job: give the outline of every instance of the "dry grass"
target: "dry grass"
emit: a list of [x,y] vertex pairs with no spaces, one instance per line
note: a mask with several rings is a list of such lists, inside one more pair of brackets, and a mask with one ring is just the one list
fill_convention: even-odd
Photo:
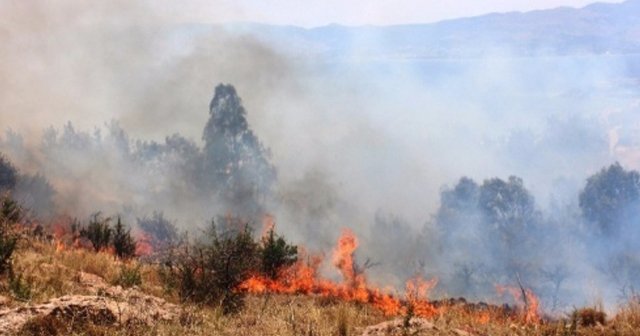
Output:
[[[127,335],[134,336],[157,335],[283,335],[314,335],[360,335],[367,326],[391,319],[370,306],[317,297],[289,295],[248,296],[245,306],[238,314],[224,316],[219,309],[205,306],[182,305],[183,310],[179,319],[169,323],[159,323],[152,327],[103,325],[89,321],[61,321],[50,318],[33,319],[23,330],[22,335]],[[508,316],[497,310],[471,313],[461,308],[448,308],[431,320],[437,327],[436,335],[449,335],[454,328],[469,332],[474,335],[568,335],[584,336],[607,335],[637,335],[640,328],[640,301],[635,300],[620,309],[619,313],[604,324],[598,310],[589,308],[577,310],[573,318],[570,314],[566,320],[526,324],[519,317]],[[72,294],[86,294],[76,279],[79,271],[95,274],[114,284],[118,281],[123,264],[111,255],[84,250],[74,250],[56,251],[55,246],[48,243],[35,241],[23,246],[16,255],[14,266],[16,273],[21,274],[33,293],[31,302],[42,302],[54,297]],[[140,290],[176,303],[176,297],[165,292],[158,270],[155,266],[133,262],[126,265],[130,269],[139,267],[142,280]],[[1,285],[0,295],[12,296],[7,286]],[[576,316],[580,316],[582,323],[576,323]],[[13,306],[22,304],[14,299]]]

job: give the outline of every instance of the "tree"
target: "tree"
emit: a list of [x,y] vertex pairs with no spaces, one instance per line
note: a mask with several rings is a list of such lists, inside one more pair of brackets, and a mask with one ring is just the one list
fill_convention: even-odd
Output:
[[135,240],[131,237],[130,229],[125,229],[120,216],[118,216],[116,225],[113,231],[113,243],[114,251],[117,256],[122,259],[127,259],[135,256],[136,248],[136,244]]
[[579,205],[584,217],[591,222],[597,225],[599,229],[602,233],[609,234],[613,233],[621,223],[638,210],[640,198],[640,174],[635,171],[626,171],[618,162],[604,169],[588,178],[585,187],[581,192],[579,196]]
[[467,177],[462,177],[453,189],[446,189],[441,192],[441,204],[436,215],[436,221],[442,229],[445,236],[449,237],[462,227],[470,225],[478,221],[478,211],[480,188],[476,182]]
[[246,112],[233,86],[220,84],[215,89],[215,93],[210,105],[210,117],[204,130],[203,137],[204,142],[203,187],[209,190],[214,190],[228,206],[230,211],[243,215],[253,215],[259,212],[263,201],[268,195],[276,177],[275,169],[269,161],[269,152],[263,146],[250,128],[246,119]]
[[535,202],[533,197],[524,186],[522,179],[511,175],[507,181],[497,178],[485,180],[480,189],[479,202],[479,207],[483,214],[489,225],[503,232],[510,232],[514,229],[525,229],[535,222],[536,216]]
[[285,241],[283,237],[276,235],[273,229],[271,229],[262,240],[261,245],[259,250],[261,259],[261,270],[263,274],[272,279],[275,279],[278,275],[278,273],[283,267],[288,266],[296,262],[298,250],[296,246],[290,245]]
[[15,167],[11,163],[1,152],[0,155],[0,192],[4,192],[13,190],[17,182],[17,171]]

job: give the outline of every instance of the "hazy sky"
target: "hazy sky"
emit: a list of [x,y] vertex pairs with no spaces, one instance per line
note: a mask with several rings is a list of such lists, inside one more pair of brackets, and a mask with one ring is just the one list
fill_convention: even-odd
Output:
[[[297,25],[310,27],[334,23],[353,25],[371,24],[378,25],[431,22],[453,18],[479,15],[494,12],[523,11],[551,8],[563,6],[580,7],[596,2],[592,0],[429,0],[315,0],[311,1],[305,0],[191,0],[183,1],[162,0],[153,2],[155,6],[162,6],[167,15],[182,20],[205,22],[252,21],[268,23]],[[623,2],[620,0],[606,0],[601,2]]]

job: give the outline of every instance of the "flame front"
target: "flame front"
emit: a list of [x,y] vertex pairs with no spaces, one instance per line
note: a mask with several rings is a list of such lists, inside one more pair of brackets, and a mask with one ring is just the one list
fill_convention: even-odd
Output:
[[148,256],[153,254],[154,250],[152,239],[149,234],[141,231],[137,233],[136,242],[135,254],[138,256]]
[[500,296],[505,294],[503,293],[507,293],[511,295],[516,303],[522,305],[524,310],[524,321],[527,323],[536,323],[540,321],[539,311],[540,305],[538,297],[533,293],[533,291],[527,288],[519,288],[507,286],[496,285],[496,290]]
[[407,285],[407,296],[403,301],[392,294],[392,290],[376,288],[368,284],[363,270],[359,270],[354,261],[354,253],[358,246],[358,241],[352,231],[345,229],[339,239],[332,256],[332,263],[342,275],[342,282],[336,282],[321,278],[318,271],[325,258],[320,255],[309,255],[302,250],[297,262],[291,266],[282,270],[274,280],[261,275],[254,275],[240,285],[238,290],[256,294],[272,293],[283,294],[301,294],[335,298],[351,302],[358,302],[372,305],[387,315],[396,315],[406,312],[408,305],[412,306],[416,315],[423,317],[431,317],[439,311],[429,301],[427,297],[428,292],[437,284],[437,280],[424,280],[418,277],[411,280]]

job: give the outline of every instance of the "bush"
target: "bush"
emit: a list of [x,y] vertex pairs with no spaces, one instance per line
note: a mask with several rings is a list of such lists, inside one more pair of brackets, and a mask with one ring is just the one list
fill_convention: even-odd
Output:
[[238,219],[227,219],[223,223],[224,231],[217,228],[213,222],[204,239],[195,243],[183,242],[183,245],[171,251],[166,256],[164,266],[160,273],[165,285],[165,290],[170,291],[177,290],[181,300],[220,306],[225,314],[237,311],[242,305],[244,294],[237,290],[238,286],[252,275],[259,274],[275,278],[282,268],[292,264],[297,260],[297,247],[288,244],[283,237],[277,236],[272,230],[260,240],[254,240],[252,231],[247,224],[238,229]]
[[600,310],[592,308],[582,308],[574,311],[571,316],[572,325],[578,326],[589,327],[599,325],[605,325],[606,321],[606,313]]
[[260,247],[261,267],[261,272],[266,276],[275,279],[282,268],[291,265],[297,261],[297,246],[289,245],[284,239],[284,238],[275,234],[272,228],[263,239]]
[[136,244],[135,240],[131,236],[130,229],[125,230],[120,217],[118,217],[116,225],[113,231],[113,243],[114,251],[117,256],[122,259],[127,259],[131,258],[135,256],[136,248]]
[[22,220],[24,212],[21,206],[12,198],[7,196],[3,196],[0,200],[0,221],[8,222],[13,224],[18,222]]
[[142,278],[140,270],[141,266],[140,265],[132,266],[123,265],[117,278],[114,285],[119,285],[125,288],[129,288],[135,286],[142,286]]
[[11,270],[11,262],[13,254],[17,246],[18,239],[16,235],[10,232],[10,229],[7,228],[8,225],[5,223],[0,223],[0,275],[4,274]]
[[18,300],[23,301],[29,301],[33,296],[32,286],[31,282],[26,280],[20,274],[16,275],[17,274],[10,273],[9,284],[9,288],[14,297]]
[[10,161],[5,158],[5,156],[0,153],[0,192],[4,192],[13,190],[17,182],[17,172],[16,168],[12,165]]
[[194,244],[187,243],[180,248],[179,253],[171,254],[165,264],[167,272],[163,278],[169,281],[167,287],[175,286],[173,280],[178,279],[178,289],[181,300],[213,305],[219,305],[224,313],[234,312],[242,306],[243,300],[243,294],[235,290],[240,284],[259,269],[259,245],[253,240],[252,232],[247,225],[241,231],[230,231],[220,234],[213,225],[204,239]]
[[2,207],[0,214],[0,276],[11,271],[11,262],[13,254],[17,247],[18,239],[18,235],[15,230],[15,219],[20,218],[17,214],[19,208],[15,202],[8,198],[1,199]]
[[92,244],[96,252],[98,252],[107,248],[108,248],[111,242],[112,234],[112,229],[109,223],[111,218],[102,219],[100,212],[93,214],[87,227],[80,230],[80,236],[87,238]]

